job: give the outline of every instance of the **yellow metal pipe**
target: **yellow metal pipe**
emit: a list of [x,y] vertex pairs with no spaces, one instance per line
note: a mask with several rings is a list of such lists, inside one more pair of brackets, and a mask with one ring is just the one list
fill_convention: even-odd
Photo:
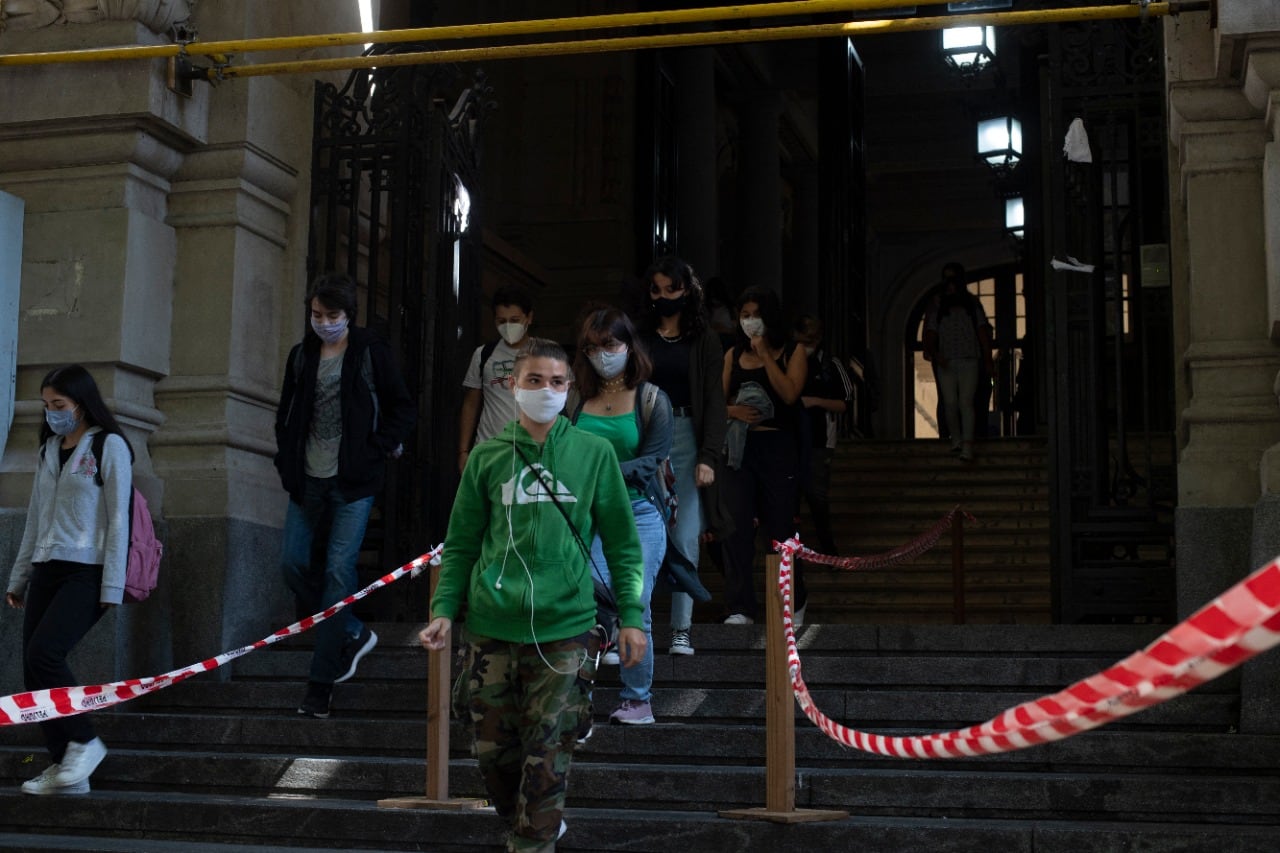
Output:
[[781,16],[881,11],[911,5],[939,5],[950,0],[787,0],[780,2],[662,11],[626,13],[366,32],[229,40],[178,45],[135,46],[10,54],[0,55],[0,67],[11,66],[165,58],[186,54],[192,56],[221,56],[266,51],[347,47],[357,45],[504,37],[615,28],[697,23]]
[[1050,24],[1084,20],[1113,20],[1173,14],[1173,3],[1152,3],[1144,9],[1133,5],[1088,7],[897,19],[783,27],[554,42],[409,53],[267,63],[203,70],[209,80],[264,76],[278,74],[485,61],[530,57],[605,53],[645,49],[865,35],[932,30],[958,26]]

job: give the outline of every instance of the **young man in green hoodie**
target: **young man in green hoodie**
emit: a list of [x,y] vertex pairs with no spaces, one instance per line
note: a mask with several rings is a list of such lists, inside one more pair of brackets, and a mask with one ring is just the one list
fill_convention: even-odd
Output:
[[612,576],[620,623],[618,648],[625,666],[641,661],[647,641],[642,629],[643,556],[628,495],[614,451],[608,441],[575,428],[561,415],[572,373],[564,350],[552,341],[534,339],[516,361],[511,386],[520,415],[499,434],[475,447],[466,464],[449,522],[439,582],[431,604],[433,619],[420,633],[420,641],[430,651],[448,648],[450,630],[465,601],[467,607],[468,679],[476,758],[495,809],[510,822],[509,851],[552,851],[566,827],[562,819],[568,769],[579,733],[590,727],[590,691],[599,652],[592,570],[585,547],[598,532]]

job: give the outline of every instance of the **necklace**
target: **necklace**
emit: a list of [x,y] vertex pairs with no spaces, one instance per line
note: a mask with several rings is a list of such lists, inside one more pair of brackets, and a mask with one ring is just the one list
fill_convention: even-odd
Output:
[[[600,392],[601,396],[608,394],[614,394],[626,389],[626,379],[624,374],[609,380],[602,380],[600,384]],[[606,412],[611,412],[613,409],[613,403],[605,401],[604,406]]]
[[658,334],[659,339],[665,343],[670,344],[678,343],[683,339],[684,335],[681,332],[671,336],[668,336],[659,331]]

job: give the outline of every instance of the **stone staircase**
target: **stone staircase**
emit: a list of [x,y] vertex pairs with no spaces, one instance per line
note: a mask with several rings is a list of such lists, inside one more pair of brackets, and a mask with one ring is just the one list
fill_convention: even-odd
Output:
[[[837,544],[842,556],[867,556],[884,552],[914,540],[957,505],[977,519],[965,522],[963,533],[965,622],[969,624],[1048,624],[1051,620],[1049,483],[1046,445],[1043,437],[979,441],[977,459],[966,464],[950,453],[946,441],[850,441],[839,446],[833,464],[831,501]],[[949,624],[953,614],[951,539],[949,532],[930,550],[910,562],[881,571],[845,571],[816,566],[806,568],[812,618],[821,622],[851,624]],[[802,537],[814,548],[818,547],[802,512]]]
[[[796,806],[845,809],[853,816],[841,821],[784,825],[720,818],[719,810],[765,805],[764,626],[694,625],[695,657],[657,657],[654,704],[659,724],[638,728],[600,725],[574,762],[563,851],[998,851],[1004,853],[1159,851],[1280,851],[1280,737],[1235,734],[1239,695],[1229,678],[1101,730],[1009,755],[936,762],[887,759],[846,750],[800,718],[796,735]],[[380,810],[378,798],[423,793],[426,655],[414,645],[414,626],[388,623],[375,626],[383,640],[353,681],[337,687],[331,720],[300,719],[292,712],[303,690],[309,652],[304,637],[241,658],[226,682],[203,676],[98,716],[99,732],[112,750],[95,776],[93,794],[79,798],[24,798],[16,785],[41,769],[44,758],[35,727],[0,728],[0,851],[114,851],[381,850],[472,851],[498,849],[502,827],[491,811]],[[985,720],[1012,704],[1057,690],[1149,642],[1159,629],[1146,626],[875,626],[810,624],[799,635],[806,678],[819,705],[834,718],[871,731],[905,733],[948,729]],[[453,725],[450,792],[455,796],[483,796],[465,733]],[[604,670],[595,695],[600,719],[616,702],[616,673]]]

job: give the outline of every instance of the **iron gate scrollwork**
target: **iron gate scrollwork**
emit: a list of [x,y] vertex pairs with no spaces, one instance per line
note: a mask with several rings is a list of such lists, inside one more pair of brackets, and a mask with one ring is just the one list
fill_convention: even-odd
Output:
[[[483,73],[468,77],[456,66],[434,65],[355,70],[341,86],[319,82],[315,89],[308,279],[328,270],[344,270],[360,282],[362,322],[389,340],[408,386],[419,402],[417,425],[400,460],[388,466],[387,482],[371,517],[361,556],[362,585],[442,540],[457,478],[453,465],[464,353],[459,338],[472,339],[480,294],[478,205],[482,116],[492,104]],[[359,605],[373,619],[412,622],[426,617],[426,597],[421,588],[405,583]],[[427,49],[418,44],[371,49],[371,54]]]
[[1171,298],[1169,289],[1143,280],[1142,246],[1168,243],[1161,29],[1152,22],[1092,22],[1057,26],[1049,32],[1050,96],[1043,105],[1051,143],[1060,144],[1072,119],[1083,118],[1092,148],[1091,164],[1051,158],[1046,210],[1052,252],[1058,257],[1071,255],[1094,265],[1093,273],[1066,271],[1051,274],[1047,296],[1056,380],[1050,410],[1055,489],[1055,608],[1058,621],[1167,620],[1174,616],[1173,507],[1176,502]]

